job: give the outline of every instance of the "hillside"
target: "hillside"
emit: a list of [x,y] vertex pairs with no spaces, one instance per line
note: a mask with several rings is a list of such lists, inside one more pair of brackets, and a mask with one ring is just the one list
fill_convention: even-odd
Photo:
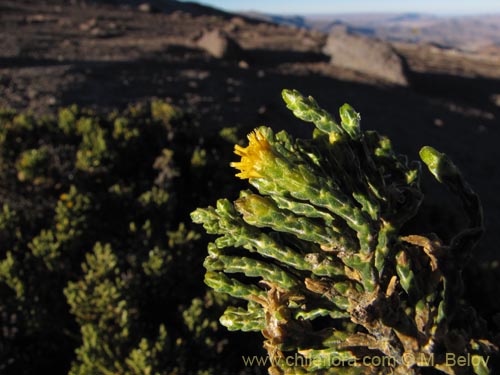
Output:
[[[460,352],[480,341],[468,340],[469,329],[496,335],[500,326],[499,301],[500,181],[500,58],[494,45],[484,45],[478,54],[429,42],[390,41],[368,31],[381,21],[368,14],[359,23],[324,19],[327,32],[304,28],[305,18],[256,18],[228,13],[195,3],[171,1],[0,0],[0,363],[0,375],[120,374],[263,375],[269,366],[252,362],[256,356],[298,344],[300,358],[307,359],[307,348],[322,348],[328,342],[343,347],[317,351],[335,359],[352,337],[362,359],[373,351],[401,357],[434,342],[439,358],[448,350]],[[483,201],[486,234],[469,259],[462,250],[483,233],[480,203],[465,185],[466,217],[459,201],[424,170],[418,181],[418,163],[406,169],[403,156],[395,158],[392,149],[414,161],[425,144],[448,154]],[[298,120],[285,106],[281,97],[283,88],[295,89],[312,97],[335,117],[340,106],[345,137],[319,135],[310,141],[313,124]],[[329,117],[315,108],[315,101],[285,90],[287,105],[303,120]],[[393,25],[435,23],[434,17],[416,15],[391,16]],[[246,137],[261,124],[307,139],[292,144],[283,133],[274,141],[264,128]],[[266,190],[262,196],[237,191],[250,186],[236,177],[235,168]],[[226,309],[233,299],[220,293],[230,290],[233,297],[251,298],[247,309]],[[443,165],[429,147],[423,157],[438,176]],[[359,132],[357,117],[345,102],[361,113],[361,127],[389,137],[393,145],[371,132]],[[467,233],[449,247],[435,242],[433,232],[448,245],[457,232]],[[337,128],[329,120],[319,122],[318,132]],[[257,332],[228,332],[227,327]],[[386,372],[399,372],[389,362]],[[347,361],[343,369],[358,371]],[[369,325],[355,328],[360,318]],[[356,337],[367,337],[366,348]],[[216,208],[195,210],[216,203]],[[228,203],[239,196],[235,207]],[[427,367],[421,373],[436,373]]]
[[[125,107],[128,103],[144,101],[156,97],[177,104],[199,118],[204,132],[236,126],[242,136],[257,125],[264,124],[278,128],[285,127],[295,134],[310,132],[292,119],[281,103],[280,92],[283,87],[295,88],[312,95],[326,108],[335,108],[347,101],[363,114],[363,125],[389,135],[398,149],[415,159],[421,145],[430,144],[450,154],[462,168],[483,199],[489,231],[480,250],[485,257],[497,257],[494,246],[499,240],[500,214],[500,176],[495,160],[500,160],[499,140],[500,60],[494,56],[478,56],[424,44],[395,43],[394,47],[406,62],[409,86],[396,88],[375,77],[332,65],[322,51],[327,35],[319,31],[303,29],[253,20],[196,5],[173,2],[152,3],[152,8],[139,10],[137,4],[119,5],[105,3],[53,1],[41,3],[26,1],[3,1],[1,5],[0,39],[3,47],[0,52],[0,106],[46,113],[74,103],[102,110]],[[240,46],[240,51],[230,58],[213,57],[198,45],[198,41],[205,29],[220,29]],[[393,22],[436,22],[432,19],[409,18]],[[450,223],[434,223],[438,228]],[[158,9],[163,3],[168,9]]]

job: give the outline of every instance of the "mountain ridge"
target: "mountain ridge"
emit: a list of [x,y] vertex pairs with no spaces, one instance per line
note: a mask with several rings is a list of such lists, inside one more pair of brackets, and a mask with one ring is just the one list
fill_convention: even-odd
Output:
[[342,24],[348,27],[351,32],[379,38],[386,41],[395,42],[424,43],[471,52],[479,52],[485,49],[497,47],[500,49],[500,14],[477,15],[446,16],[423,13],[352,13],[324,15],[302,15],[290,16],[262,14],[257,12],[243,13],[243,15],[258,19],[327,33],[331,31],[332,27]]

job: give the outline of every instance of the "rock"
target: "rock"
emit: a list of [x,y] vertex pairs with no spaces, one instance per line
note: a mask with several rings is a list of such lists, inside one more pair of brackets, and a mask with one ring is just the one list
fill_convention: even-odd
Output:
[[434,121],[434,125],[438,127],[442,127],[444,124],[443,120],[439,118],[435,118]]
[[242,49],[236,41],[230,37],[224,32],[220,30],[214,30],[210,31],[205,31],[197,41],[198,46],[206,51],[211,55],[216,58],[228,59],[233,60],[241,60],[243,53]]
[[32,100],[33,99],[34,99],[39,95],[38,90],[32,87],[29,87],[27,90],[27,97]]
[[248,69],[249,67],[249,65],[247,61],[244,60],[240,60],[238,64],[239,68],[244,69]]
[[247,25],[244,19],[240,17],[233,17],[230,19],[230,23],[236,26],[240,26],[239,27]]
[[398,54],[390,44],[377,39],[364,36],[351,34],[345,27],[340,26],[333,29],[329,36],[323,49],[324,53],[330,56],[333,65],[354,70],[375,77],[382,79],[392,84],[405,86],[409,85],[405,70],[405,61]]
[[141,12],[146,13],[153,13],[157,11],[157,9],[153,7],[150,3],[141,3],[138,7],[137,9]]
[[227,23],[225,27],[224,26],[224,30],[231,33],[232,32],[236,32],[240,31],[240,27],[239,26],[232,23]]
[[53,106],[57,104],[57,99],[53,96],[52,95],[47,97],[46,101],[49,106]]
[[177,20],[188,18],[189,18],[189,14],[184,12],[180,10],[175,10],[177,11],[174,11],[169,15],[172,19]]
[[500,107],[500,94],[494,94],[492,95],[491,95],[490,99],[492,103],[498,107]]
[[98,27],[96,27],[91,29],[89,33],[92,37],[99,38],[110,38],[118,36],[120,33],[116,31],[108,30]]
[[25,19],[27,23],[33,24],[44,23],[56,23],[58,20],[58,18],[45,15],[46,14],[35,14],[33,15],[28,15]]
[[95,27],[97,27],[98,22],[96,18],[92,18],[81,24],[80,23],[79,28],[82,31],[88,31]]

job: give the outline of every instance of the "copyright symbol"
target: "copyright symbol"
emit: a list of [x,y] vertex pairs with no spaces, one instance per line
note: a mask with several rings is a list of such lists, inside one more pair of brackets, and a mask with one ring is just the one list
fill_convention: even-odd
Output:
[[404,353],[402,357],[403,363],[404,364],[407,366],[410,366],[414,364],[415,362],[415,357],[413,353],[407,353],[409,352],[405,353]]

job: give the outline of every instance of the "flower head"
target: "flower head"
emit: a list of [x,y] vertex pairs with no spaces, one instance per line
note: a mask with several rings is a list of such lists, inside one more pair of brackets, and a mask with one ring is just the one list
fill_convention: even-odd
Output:
[[234,151],[236,155],[241,156],[241,162],[234,162],[229,165],[241,171],[236,176],[242,179],[259,178],[265,177],[262,173],[265,164],[270,158],[274,157],[272,150],[272,146],[262,133],[257,129],[248,135],[249,142],[248,146],[244,148],[236,144]]
[[248,223],[259,226],[259,219],[266,217],[270,217],[277,209],[274,203],[268,198],[261,196],[257,194],[248,194],[237,199],[234,204],[238,212],[242,214],[245,220]]

